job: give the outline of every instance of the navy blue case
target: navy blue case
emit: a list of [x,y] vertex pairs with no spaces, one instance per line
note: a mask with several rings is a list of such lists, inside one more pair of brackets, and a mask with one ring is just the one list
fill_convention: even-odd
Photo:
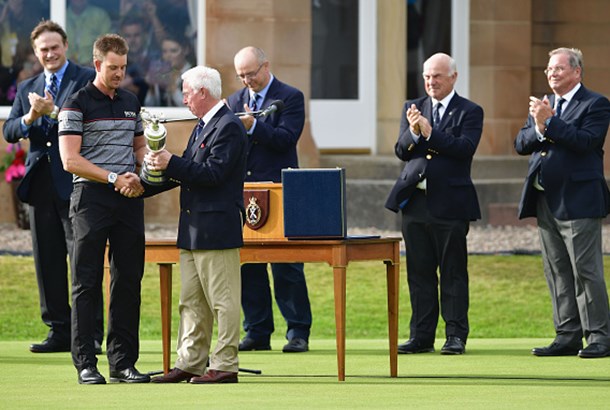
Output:
[[347,232],[346,219],[345,172],[344,168],[334,168],[324,169],[317,168],[313,169],[282,169],[282,179],[284,218],[284,235],[290,239],[305,239],[319,238],[332,239],[345,238]]

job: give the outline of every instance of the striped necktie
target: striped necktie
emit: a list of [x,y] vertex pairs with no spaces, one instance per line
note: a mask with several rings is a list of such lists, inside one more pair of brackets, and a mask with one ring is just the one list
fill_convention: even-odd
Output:
[[[46,89],[52,97],[55,105],[55,103],[58,91],[58,81],[57,77],[55,73],[53,73],[50,78],[50,82]],[[43,124],[42,124],[45,134],[46,134],[53,128],[54,120],[47,115],[43,116]]]
[[256,111],[257,110],[259,105],[258,102],[260,95],[256,93],[255,92],[250,100],[250,108],[252,111]]
[[440,107],[442,107],[442,105],[439,101],[434,107],[433,112],[433,127],[437,127],[440,123]]

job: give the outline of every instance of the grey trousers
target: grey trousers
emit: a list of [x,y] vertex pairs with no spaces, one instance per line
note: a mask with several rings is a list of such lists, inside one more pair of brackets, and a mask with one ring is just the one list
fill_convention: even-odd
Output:
[[551,297],[557,342],[574,345],[580,343],[584,335],[588,344],[597,343],[610,346],[610,314],[607,291],[603,269],[601,226],[602,222],[600,218],[592,218],[562,221],[555,218],[549,210],[545,196],[541,192],[537,204],[537,220],[542,252],[544,271]]

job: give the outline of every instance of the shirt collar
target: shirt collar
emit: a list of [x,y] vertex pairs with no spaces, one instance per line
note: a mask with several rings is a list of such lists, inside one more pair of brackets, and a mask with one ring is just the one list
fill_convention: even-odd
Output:
[[[256,94],[260,96],[260,100],[262,104],[262,102],[265,98],[270,86],[274,79],[274,75],[270,73],[270,79],[268,83],[263,89],[258,92],[256,92]],[[250,99],[252,99],[255,93],[252,90],[249,90]]]
[[214,116],[224,105],[224,102],[221,100],[206,113],[201,119],[202,120],[207,124]]
[[45,83],[49,86],[51,81],[50,79],[52,74],[55,74],[57,79],[57,84],[59,88],[59,84],[60,85],[66,70],[69,63],[67,60],[62,67],[57,71],[55,73],[51,73],[51,72],[45,70],[44,72],[45,76]]
[[434,107],[439,101],[441,103],[444,109],[445,109],[448,107],[449,103],[456,93],[454,88],[446,97],[441,100],[440,101],[433,98],[431,98]]
[[576,92],[580,89],[581,85],[580,81],[578,84],[567,93],[562,96],[556,96],[555,103],[556,105],[559,98],[563,98],[565,101],[563,105],[564,109],[574,96]]

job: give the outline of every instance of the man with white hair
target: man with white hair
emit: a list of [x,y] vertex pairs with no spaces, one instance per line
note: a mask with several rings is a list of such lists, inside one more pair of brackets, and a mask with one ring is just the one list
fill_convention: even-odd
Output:
[[[169,374],[152,379],[153,383],[176,383],[187,381],[197,384],[210,383],[237,383],[241,285],[239,248],[243,245],[242,231],[244,218],[243,191],[246,162],[246,132],[239,118],[233,114],[221,99],[221,78],[217,70],[197,65],[183,74],[183,102],[199,120],[181,157],[164,150],[148,153],[145,159],[148,169],[165,171],[169,182],[160,187],[145,186],[147,195],[170,189],[181,183],[180,214],[177,245],[180,250],[181,289],[180,302],[180,320],[177,351],[178,357],[174,367]],[[210,350],[214,319],[218,325],[218,341],[211,355]]]

